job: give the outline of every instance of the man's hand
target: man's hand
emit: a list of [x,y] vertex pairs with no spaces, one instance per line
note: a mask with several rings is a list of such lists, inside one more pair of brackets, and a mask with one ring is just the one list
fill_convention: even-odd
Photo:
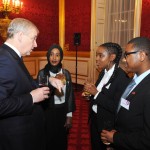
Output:
[[64,74],[60,73],[56,75],[55,78],[60,79],[65,86],[66,83],[66,78]]
[[113,136],[116,131],[117,130],[106,131],[108,130],[102,130],[101,135],[101,139],[103,142],[104,143],[113,143]]
[[61,90],[64,85],[61,80],[58,79],[53,77],[50,77],[49,80],[50,84],[59,90],[60,94],[61,92]]
[[48,98],[49,98],[50,89],[47,87],[41,87],[43,88],[38,88],[30,92],[30,94],[31,94],[33,99],[33,103],[37,103],[42,101]]

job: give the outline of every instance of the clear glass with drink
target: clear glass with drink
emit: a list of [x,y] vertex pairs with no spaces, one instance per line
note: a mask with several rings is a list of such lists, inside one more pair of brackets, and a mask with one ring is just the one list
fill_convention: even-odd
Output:
[[90,100],[91,94],[86,90],[85,86],[90,86],[92,83],[92,79],[89,77],[88,76],[85,80],[84,85],[84,87],[82,95],[86,100]]
[[48,75],[39,75],[38,77],[38,81],[39,87],[43,87],[48,86]]

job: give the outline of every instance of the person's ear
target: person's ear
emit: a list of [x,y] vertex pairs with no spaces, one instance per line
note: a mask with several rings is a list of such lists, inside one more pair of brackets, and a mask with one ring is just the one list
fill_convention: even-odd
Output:
[[20,43],[22,40],[23,33],[22,32],[18,32],[17,34],[17,38]]
[[140,55],[140,61],[143,62],[144,61],[146,57],[146,53],[143,51],[138,52],[140,53],[139,57]]
[[113,62],[116,57],[116,54],[111,54],[110,57],[110,61]]

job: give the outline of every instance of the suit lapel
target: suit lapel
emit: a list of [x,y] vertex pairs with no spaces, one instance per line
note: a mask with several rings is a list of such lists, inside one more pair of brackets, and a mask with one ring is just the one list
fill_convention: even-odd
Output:
[[[132,100],[136,100],[134,98],[138,93],[139,91],[140,93],[143,88],[144,86],[145,88],[144,84],[145,86],[147,82],[150,82],[150,74],[148,75],[135,87],[130,93],[127,97],[126,100],[128,100],[130,103]],[[117,119],[119,114],[122,109],[121,107],[118,113],[117,112],[116,121]]]
[[102,79],[104,75],[104,70],[102,70],[99,75],[98,79],[95,84],[96,88]]
[[150,74],[148,75],[135,87],[130,93],[127,98],[128,101],[129,99],[129,101],[133,99],[131,98],[134,98],[138,92],[142,91],[141,90],[148,81],[149,79],[150,81]]
[[2,47],[6,50],[4,51],[8,51],[9,53],[9,55],[10,53],[12,57],[13,55],[13,59],[19,62],[19,60],[22,60],[20,58],[14,50],[13,50],[8,46],[4,44]]

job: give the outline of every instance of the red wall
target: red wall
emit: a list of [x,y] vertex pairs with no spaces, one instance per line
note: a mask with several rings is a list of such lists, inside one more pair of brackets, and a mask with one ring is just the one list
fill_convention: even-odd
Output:
[[77,47],[79,51],[90,51],[90,38],[91,32],[90,34],[91,28],[91,0],[65,0],[65,36],[65,44],[69,44],[69,50],[75,50],[76,48],[74,45],[73,38],[74,40],[74,33],[78,33],[77,32],[81,33],[81,45]]
[[[24,6],[22,11],[21,14],[16,15],[10,14],[9,18],[12,19],[18,17],[22,17],[30,20],[35,23],[38,28],[41,31],[37,40],[38,46],[36,49],[37,50],[48,50],[49,47],[54,43],[59,43],[59,20],[58,16],[59,12],[59,0],[44,0],[46,1],[38,0],[21,0],[24,2]],[[0,37],[0,44],[4,42],[2,40]]]
[[149,20],[150,16],[150,0],[142,0],[142,9],[141,24],[141,36],[149,37],[150,39],[150,18]]
[[[38,0],[23,0],[24,4],[23,10],[22,10],[21,14],[16,15],[12,14],[10,14],[9,18],[12,19],[18,17],[22,17],[26,18],[30,20],[36,24],[40,31],[40,32],[39,36],[37,40],[38,46],[35,50],[47,50],[50,46],[51,44],[55,43],[59,43],[59,0],[44,0],[46,1]],[[65,7],[66,11],[65,12],[66,16],[65,21],[65,44],[69,44],[69,50],[75,50],[75,46],[73,44],[73,37],[74,33],[79,32],[81,33],[81,44],[78,49],[84,51],[90,51],[90,43],[91,13],[91,0],[65,0]],[[2,44],[2,40],[0,37],[0,44]]]
[[[18,17],[22,17],[30,20],[36,24],[40,31],[40,32],[39,36],[37,40],[38,46],[35,50],[47,50],[50,46],[51,44],[55,43],[59,43],[59,0],[44,0],[46,1],[38,0],[21,0],[24,2],[24,6],[22,11],[21,14],[16,15],[12,14],[10,14],[9,18],[12,19]],[[78,48],[79,51],[90,51],[90,43],[91,13],[91,0],[65,0],[65,10],[66,8],[65,15],[65,44],[69,44],[69,50],[75,50],[75,46],[73,44],[73,37],[74,33],[79,32],[81,33],[81,44]],[[4,43],[3,42],[1,38],[0,39],[0,44]]]
[[[35,50],[47,50],[50,46],[51,44],[55,43],[59,43],[59,21],[58,17],[59,13],[59,0],[44,0],[46,1],[38,0],[23,0],[24,4],[24,7],[21,14],[16,15],[10,14],[10,19],[12,19],[16,17],[23,17],[28,19],[32,21],[36,24],[40,31],[39,37],[37,38],[38,46]],[[66,8],[65,17],[65,44],[69,44],[69,50],[75,50],[75,47],[73,43],[73,37],[74,33],[79,32],[81,32],[81,45],[77,48],[80,50],[85,51],[89,51],[90,49],[90,42],[91,14],[91,0],[66,0],[65,3],[65,10]],[[143,36],[150,37],[150,18],[149,20],[150,12],[150,0],[143,0],[142,5],[141,27],[141,36]],[[0,44],[4,43],[3,42],[0,36]]]

